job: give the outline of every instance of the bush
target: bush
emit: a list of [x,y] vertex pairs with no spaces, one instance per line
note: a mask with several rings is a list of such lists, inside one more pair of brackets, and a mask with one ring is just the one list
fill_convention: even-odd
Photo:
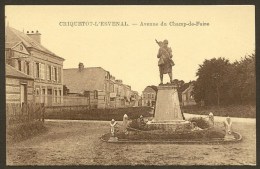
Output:
[[143,121],[141,121],[137,119],[134,119],[130,122],[129,127],[140,130],[149,130],[148,127],[147,127],[145,122]]
[[194,117],[189,119],[188,119],[191,123],[194,122],[196,123],[199,128],[204,129],[209,128],[209,124],[207,120],[204,119],[206,118],[198,117]]
[[130,119],[137,119],[141,115],[144,117],[150,117],[152,116],[149,112],[153,109],[149,107],[129,107],[127,108],[107,109],[95,109],[79,110],[75,108],[75,110],[72,109],[71,111],[65,110],[65,112],[62,108],[55,112],[47,111],[45,114],[45,118],[48,119],[61,119],[80,120],[98,120],[111,121],[109,120],[114,119],[117,121],[122,121],[123,119],[124,114],[127,114]]
[[[225,134],[224,130],[219,129],[221,128],[217,128],[213,127],[215,128],[211,128],[203,130],[194,131],[186,132],[188,131],[178,132],[169,132],[161,130],[157,130],[145,131],[142,132],[138,131],[129,131],[127,136],[123,133],[116,133],[115,136],[116,136],[120,139],[137,140],[154,140],[158,141],[163,140],[163,141],[172,140],[185,140],[189,141],[194,140],[206,140],[216,138],[224,138]],[[109,136],[109,133],[101,137],[104,139],[108,139],[110,135]]]

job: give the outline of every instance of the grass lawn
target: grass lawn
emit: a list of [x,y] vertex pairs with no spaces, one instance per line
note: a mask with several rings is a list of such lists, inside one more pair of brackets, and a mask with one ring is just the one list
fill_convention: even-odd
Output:
[[109,122],[85,121],[64,121],[46,121],[45,125],[48,130],[47,132],[24,141],[7,145],[7,165],[256,165],[256,127],[254,123],[240,123],[234,122],[233,125],[234,131],[238,132],[243,136],[243,140],[239,143],[218,145],[204,144],[118,144],[113,144],[100,141],[100,136],[110,130]]

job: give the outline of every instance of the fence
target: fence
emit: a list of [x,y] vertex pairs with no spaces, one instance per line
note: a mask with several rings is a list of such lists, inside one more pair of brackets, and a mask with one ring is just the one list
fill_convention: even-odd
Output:
[[76,106],[83,105],[81,106],[89,105],[90,103],[90,102],[89,98],[85,97],[69,96],[63,96],[63,105],[68,106]]
[[44,121],[44,119],[45,109],[44,104],[38,103],[29,103],[21,105],[20,103],[6,103],[6,121],[8,125],[22,123],[30,122],[35,120]]

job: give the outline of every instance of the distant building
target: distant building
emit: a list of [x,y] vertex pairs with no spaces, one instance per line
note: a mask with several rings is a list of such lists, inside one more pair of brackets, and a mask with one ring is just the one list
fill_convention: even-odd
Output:
[[34,79],[34,84],[33,89],[34,101],[37,103],[43,103],[50,106],[53,105],[61,105],[63,101],[62,99],[63,93],[63,65],[64,59],[58,56],[47,49],[41,45],[41,34],[37,31],[28,32],[26,34],[15,29],[7,26],[5,30],[5,53],[6,63],[24,74],[25,74]]
[[138,92],[136,91],[131,91],[130,102],[130,106],[133,107],[137,107],[142,105],[139,105],[139,101],[141,98],[138,94]]
[[155,106],[156,98],[157,90],[158,90],[156,86],[148,86],[143,90],[142,95],[142,105],[145,106]]
[[182,92],[182,104],[183,106],[196,105],[196,103],[194,99],[193,93],[193,89],[194,87],[192,83],[190,83],[189,87],[185,90]]
[[11,66],[6,64],[5,68],[6,76],[5,75],[6,83],[6,103],[17,103],[21,105],[32,102],[34,102],[34,97],[33,93],[34,87],[34,79],[31,77],[22,72],[17,70]]
[[131,106],[130,102],[131,92],[131,86],[123,84],[121,80],[116,80],[114,76],[111,75],[109,71],[107,71],[100,67],[89,67],[85,68],[83,64],[84,63],[80,63],[78,68],[63,69],[64,75],[64,84],[67,89],[67,95],[83,95],[89,98],[91,107],[102,108],[113,108]]

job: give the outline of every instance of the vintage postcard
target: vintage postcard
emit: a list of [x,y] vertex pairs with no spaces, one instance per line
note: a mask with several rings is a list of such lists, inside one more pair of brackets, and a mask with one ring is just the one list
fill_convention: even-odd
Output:
[[131,5],[97,5],[5,5],[5,31],[6,131],[6,166],[45,166],[126,165],[153,165],[157,166],[168,165],[256,165],[256,84],[255,61],[255,5],[249,5],[166,5]]

